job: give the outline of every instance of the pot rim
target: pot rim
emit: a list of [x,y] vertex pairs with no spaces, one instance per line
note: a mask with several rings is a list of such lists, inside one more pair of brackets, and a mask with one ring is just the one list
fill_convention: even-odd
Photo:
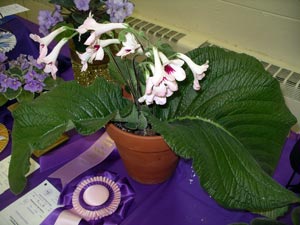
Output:
[[117,131],[121,133],[126,136],[133,138],[133,137],[136,138],[152,140],[159,140],[164,138],[160,135],[151,136],[147,136],[139,135],[127,132],[114,125],[113,123],[110,123],[106,125],[106,129],[111,129],[115,131]]

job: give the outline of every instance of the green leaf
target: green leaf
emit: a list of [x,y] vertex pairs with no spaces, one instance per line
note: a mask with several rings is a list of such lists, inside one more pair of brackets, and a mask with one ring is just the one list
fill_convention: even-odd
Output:
[[250,225],[247,223],[241,223],[237,222],[239,223],[232,223],[227,225]]
[[291,203],[300,202],[300,199],[293,193],[284,188],[276,182],[262,170],[254,159],[245,148],[241,142],[223,127],[209,120],[198,117],[193,117],[179,118],[170,122],[163,122],[153,117],[150,120],[155,130],[161,134],[171,148],[180,156],[193,159],[193,167],[195,171],[199,176],[201,184],[212,197],[220,204],[224,207],[229,208],[238,209],[242,208],[251,211],[264,211],[282,207]]
[[286,225],[286,224],[281,222],[269,219],[261,218],[256,218],[252,220],[250,224],[251,225]]
[[12,100],[16,98],[21,94],[22,90],[22,88],[17,88],[19,89],[15,90],[8,88],[6,92],[2,94],[9,100]]
[[24,71],[23,72],[20,68],[16,67],[12,67],[7,70],[8,73],[17,77],[21,77],[23,75]]
[[29,102],[33,100],[34,98],[34,93],[24,90],[23,90],[19,96],[18,94],[17,101],[21,103],[24,102]]
[[201,81],[201,90],[197,92],[192,89],[193,80],[191,72],[188,70],[188,79],[180,84],[180,90],[168,101],[168,105],[164,108],[156,107],[157,117],[167,119],[185,116],[197,116],[211,120],[224,127],[237,138],[257,161],[264,170],[270,174],[274,171],[280,156],[282,147],[291,126],[296,123],[295,117],[290,112],[286,106],[280,89],[278,81],[265,71],[260,62],[254,58],[247,55],[226,51],[220,48],[214,47],[198,48],[188,54],[196,63],[201,64],[208,60],[210,66],[203,81]]
[[257,212],[259,211],[254,211],[254,212],[272,219],[276,219],[276,218],[284,215],[288,210],[289,209],[288,206],[283,206],[285,207],[276,208],[269,210],[263,211]]
[[214,47],[208,47],[194,50],[188,54],[195,63],[202,64],[208,60],[210,66],[203,81],[201,81],[201,90],[197,92],[192,89],[193,81],[193,74],[187,69],[188,78],[180,84],[181,89],[170,98],[166,106],[162,107],[155,106],[156,117],[170,122],[169,127],[165,122],[162,126],[157,122],[153,124],[156,131],[162,134],[173,150],[182,157],[193,159],[195,169],[200,178],[201,185],[221,204],[225,207],[246,209],[250,211],[255,211],[267,216],[277,217],[285,210],[285,206],[293,202],[300,201],[294,195],[280,186],[263,172],[272,174],[278,162],[284,142],[292,125],[297,122],[286,106],[278,82],[269,74],[265,71],[260,62],[254,58],[244,54],[239,54]]
[[74,7],[75,7],[74,1],[72,0],[50,0],[49,2],[53,4],[56,4],[68,9]]
[[23,189],[26,183],[25,175],[29,168],[29,158],[32,152],[37,149],[43,149],[55,142],[68,127],[69,123],[73,123],[77,130],[84,135],[93,133],[105,125],[116,113],[124,108],[128,108],[128,106],[131,102],[122,98],[122,93],[120,87],[99,77],[93,84],[88,87],[83,87],[74,81],[62,83],[51,91],[40,96],[30,103],[20,105],[13,113],[14,121],[14,125],[12,133],[13,143],[12,157],[9,169],[9,178],[11,190],[15,193],[20,193]]
[[62,78],[58,77],[57,77],[55,81],[52,77],[47,77],[44,81],[45,87],[44,85],[44,90],[51,90],[61,83],[64,82]]
[[293,209],[292,212],[292,219],[293,225],[300,225],[300,207],[297,207]]
[[0,106],[4,105],[8,100],[3,94],[0,94]]

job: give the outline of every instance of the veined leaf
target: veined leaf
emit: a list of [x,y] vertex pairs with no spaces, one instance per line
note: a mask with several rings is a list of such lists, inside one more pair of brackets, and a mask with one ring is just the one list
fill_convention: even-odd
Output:
[[121,88],[111,83],[107,82],[103,78],[98,78],[90,87],[82,87],[74,81],[62,83],[51,91],[44,94],[27,104],[21,104],[13,113],[14,119],[14,128],[12,134],[14,140],[13,145],[12,157],[9,172],[10,185],[11,189],[14,193],[18,193],[22,191],[26,183],[25,175],[29,169],[29,158],[32,152],[37,149],[43,149],[56,141],[67,128],[69,123],[73,123],[78,131],[85,135],[93,133],[105,125],[118,112],[123,109],[127,109],[131,102],[122,98]]
[[161,122],[152,116],[151,121],[155,130],[161,134],[171,148],[180,156],[193,159],[193,167],[195,171],[199,176],[201,184],[207,191],[218,203],[227,208],[244,209],[251,211],[269,211],[277,208],[281,208],[291,203],[300,202],[300,199],[293,193],[284,188],[276,182],[267,174],[262,170],[258,164],[245,148],[241,142],[222,126],[206,119],[197,117],[192,118],[190,117],[182,118],[169,122]]
[[206,48],[193,50],[189,54],[194,61],[199,64],[203,63],[208,59],[210,66],[203,81],[200,82],[201,86],[201,90],[197,92],[192,89],[193,76],[188,69],[189,78],[181,84],[181,89],[172,96],[165,107],[156,107],[157,117],[165,119],[188,116],[197,116],[211,120],[224,127],[238,139],[266,172],[272,174],[278,162],[283,144],[291,126],[297,122],[286,106],[280,89],[278,81],[265,71],[260,62],[254,58],[244,54],[239,54],[231,52],[215,47],[208,47]]
[[226,207],[246,209],[250,211],[254,211],[273,218],[281,215],[286,205],[299,200],[291,193],[283,188],[264,173],[261,168],[271,175],[279,159],[282,147],[290,128],[296,121],[286,106],[278,83],[272,76],[265,71],[259,61],[247,55],[234,53],[215,47],[206,48],[194,50],[188,54],[195,63],[201,64],[208,60],[210,66],[203,81],[201,90],[197,92],[192,89],[193,75],[188,71],[188,79],[181,84],[181,89],[171,97],[165,107],[155,107],[156,117],[170,122],[159,122],[152,118],[153,126],[156,132],[161,133],[173,150],[182,157],[193,159],[193,164],[203,187],[221,204]]

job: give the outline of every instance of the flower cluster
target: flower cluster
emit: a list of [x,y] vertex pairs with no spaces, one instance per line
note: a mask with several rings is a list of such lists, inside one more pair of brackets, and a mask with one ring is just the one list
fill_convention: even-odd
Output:
[[18,58],[14,60],[8,61],[6,55],[0,52],[0,105],[2,105],[8,100],[16,99],[19,101],[28,100],[34,98],[35,95],[40,93],[46,89],[47,89],[46,80],[48,78],[52,80],[50,75],[43,71],[45,66],[44,64],[39,64],[33,57],[33,56],[21,54]]
[[[88,34],[88,36],[84,43],[86,47],[85,52],[81,53],[77,52],[82,64],[82,72],[88,68],[88,63],[92,63],[95,60],[102,60],[106,51],[111,54],[111,57],[120,57],[122,60],[114,60],[111,61],[128,64],[126,60],[132,60],[133,64],[125,71],[119,70],[120,74],[126,86],[130,87],[130,91],[137,104],[145,103],[148,105],[155,103],[159,105],[164,105],[167,101],[167,97],[170,97],[174,92],[178,90],[178,84],[176,83],[186,79],[186,71],[181,67],[186,63],[191,70],[194,76],[193,89],[200,90],[199,80],[203,79],[208,68],[208,62],[202,65],[195,64],[188,56],[181,53],[167,51],[158,43],[152,44],[143,33],[138,32],[125,23],[98,23],[94,18],[92,14],[76,29],[66,26],[61,27],[53,31],[47,36],[42,38],[37,35],[29,35],[32,39],[40,43],[40,54],[38,61],[46,64],[45,71],[50,72],[55,79],[57,70],[55,61],[61,48],[70,38],[79,34],[79,39],[81,35]],[[66,31],[73,32],[71,36],[62,38],[54,48],[52,52],[47,55],[47,45],[58,35]],[[117,51],[116,56],[112,55],[108,47],[117,44],[123,46]],[[138,64],[135,57],[144,56],[142,61],[140,59]],[[111,33],[111,38],[103,38],[103,34],[108,35]],[[118,38],[113,37],[114,33],[118,33]],[[130,70],[135,72],[129,73],[131,77],[127,77]],[[116,65],[119,69],[123,66]],[[138,75],[137,71],[142,71]],[[146,80],[144,85],[142,80]]]
[[114,22],[123,22],[125,18],[131,15],[133,11],[134,7],[133,3],[132,3],[127,0],[67,0],[65,1],[55,0],[50,1],[55,5],[55,9],[53,11],[45,10],[41,10],[38,17],[39,25],[39,30],[41,34],[46,35],[52,30],[52,28],[59,25],[59,23],[72,24],[75,28],[84,21],[88,16],[90,12],[97,18],[97,22],[103,22],[107,21]]

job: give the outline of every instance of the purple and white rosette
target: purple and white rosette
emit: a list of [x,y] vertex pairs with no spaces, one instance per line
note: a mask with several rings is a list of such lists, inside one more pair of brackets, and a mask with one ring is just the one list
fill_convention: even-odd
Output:
[[64,206],[54,210],[40,225],[80,225],[86,224],[95,225],[105,225],[120,224],[125,217],[128,210],[134,198],[134,192],[127,179],[125,178],[120,178],[116,174],[107,171],[96,175],[90,175],[74,179],[74,180],[67,185],[62,191],[59,198],[58,204]]

